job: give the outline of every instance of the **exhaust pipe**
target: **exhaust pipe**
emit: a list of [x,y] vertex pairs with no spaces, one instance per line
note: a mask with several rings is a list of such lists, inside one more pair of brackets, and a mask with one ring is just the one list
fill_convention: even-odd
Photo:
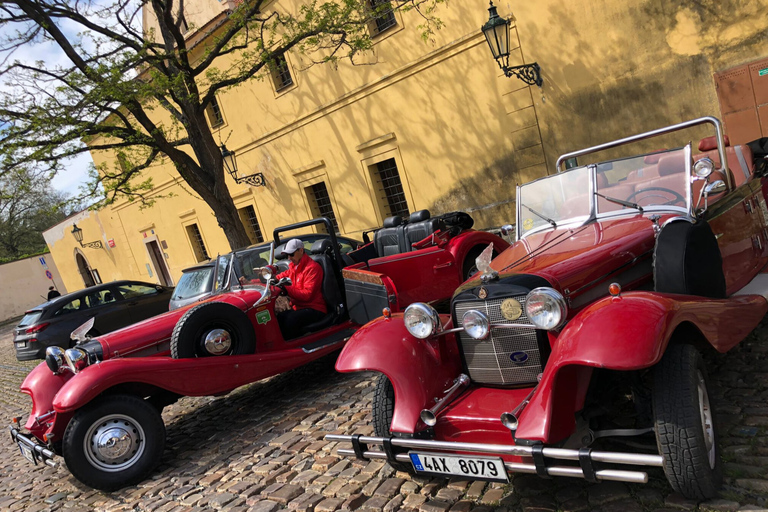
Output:
[[[527,406],[537,387],[534,387],[522,402],[515,407],[512,412],[503,412],[500,417],[501,422],[505,427],[514,432],[518,426],[518,418],[523,409]],[[538,380],[541,381],[541,373]]]
[[449,389],[445,391],[445,395],[432,408],[422,410],[420,414],[421,420],[428,426],[434,426],[436,423],[436,417],[439,412],[452,401],[455,397],[459,395],[470,382],[469,376],[461,373]]

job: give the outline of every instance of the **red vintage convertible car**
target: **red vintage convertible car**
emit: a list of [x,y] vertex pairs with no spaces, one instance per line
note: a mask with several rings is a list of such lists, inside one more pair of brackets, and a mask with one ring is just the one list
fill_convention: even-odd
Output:
[[[478,258],[479,273],[455,291],[448,316],[423,303],[412,303],[403,314],[384,315],[359,329],[345,346],[335,366],[340,371],[380,371],[372,406],[374,436],[327,435],[326,440],[352,442],[338,453],[363,459],[386,458],[394,467],[420,474],[506,481],[510,472],[646,483],[645,466],[662,467],[673,489],[692,499],[714,497],[722,481],[722,467],[702,352],[727,352],[755,328],[768,310],[768,178],[756,173],[751,151],[747,146],[730,146],[717,119],[706,117],[564,155],[557,162],[559,172],[517,188],[517,242],[491,262],[490,251]],[[697,151],[690,145],[561,170],[564,161],[611,148],[613,156],[630,144],[662,134],[667,140],[710,125],[716,134],[701,141]]]
[[[220,256],[213,296],[103,336],[83,342],[67,350],[49,347],[45,362],[33,370],[22,383],[21,391],[32,396],[33,408],[22,429],[20,417],[11,426],[12,438],[29,461],[55,465],[56,455],[62,455],[71,473],[86,485],[108,491],[141,481],[159,464],[165,441],[165,428],[160,415],[163,407],[182,397],[224,394],[238,387],[297,367],[340,349],[357,327],[383,311],[365,311],[354,305],[372,303],[354,290],[345,295],[344,281],[355,282],[355,271],[340,275],[345,264],[368,269],[406,267],[411,280],[398,283],[400,289],[422,300],[448,299],[460,280],[456,271],[441,288],[430,285],[435,275],[444,275],[480,245],[494,243],[500,252],[509,245],[497,236],[468,229],[466,217],[460,227],[451,223],[450,216],[438,217],[427,230],[417,225],[430,215],[424,210],[412,219],[414,242],[401,253],[378,257],[375,246],[384,247],[385,228],[372,243],[352,255],[358,263],[341,254],[331,223],[324,217],[276,229],[269,248],[255,247]],[[296,339],[284,340],[276,319],[274,299],[267,284],[285,262],[275,262],[281,247],[280,233],[309,227],[323,223],[330,237],[315,242],[310,252],[323,268],[322,289],[329,313],[316,323],[304,326],[304,334]],[[361,279],[368,280],[375,273],[361,269]],[[383,276],[394,294],[393,280]],[[383,305],[407,305],[401,297],[397,303]]]

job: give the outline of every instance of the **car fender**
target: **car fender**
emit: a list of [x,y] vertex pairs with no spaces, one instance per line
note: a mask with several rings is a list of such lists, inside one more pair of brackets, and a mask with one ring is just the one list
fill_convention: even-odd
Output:
[[[366,371],[376,371],[385,374],[393,385],[395,396],[395,405],[391,427],[391,431],[412,434],[427,427],[419,420],[420,412],[426,407],[432,407],[435,398],[441,398],[461,371],[461,362],[455,338],[452,334],[434,337],[424,340],[414,337],[407,331],[400,313],[389,318],[381,317],[365,325],[352,336],[342,351],[336,363],[336,369],[341,372]],[[449,329],[451,324],[449,315],[441,315],[442,328]]]
[[293,369],[338,350],[340,341],[307,353],[301,347],[245,355],[176,359],[165,356],[154,356],[131,358],[116,358],[87,366],[62,386],[52,402],[56,413],[71,413],[82,407],[101,394],[117,386],[126,385],[142,395],[153,387],[185,396],[210,396],[228,392],[238,387]]
[[459,269],[461,268],[468,253],[473,249],[478,246],[485,248],[488,244],[493,243],[496,254],[500,254],[509,247],[509,243],[496,235],[483,231],[467,230],[450,239],[445,249],[452,254]]
[[[725,299],[707,299],[699,297],[648,292],[629,292],[618,297],[607,297],[597,301],[577,314],[563,329],[552,344],[552,351],[540,383],[530,402],[520,415],[516,438],[551,443],[560,441],[572,433],[574,426],[574,413],[583,406],[587,388],[583,383],[583,377],[593,368],[627,371],[649,368],[658,363],[665,351],[672,335],[680,324],[689,323],[696,327],[711,346],[719,352],[726,352],[750,333],[768,311],[768,303],[762,296],[746,295]],[[732,321],[737,316],[740,322]]]
[[55,375],[50,369],[44,361],[34,368],[26,377],[20,386],[20,390],[24,393],[28,394],[32,399],[32,409],[25,425],[25,429],[36,432],[42,427],[37,422],[35,418],[42,416],[50,412],[54,409],[53,402],[56,395],[59,391],[74,375],[70,372],[63,372]]

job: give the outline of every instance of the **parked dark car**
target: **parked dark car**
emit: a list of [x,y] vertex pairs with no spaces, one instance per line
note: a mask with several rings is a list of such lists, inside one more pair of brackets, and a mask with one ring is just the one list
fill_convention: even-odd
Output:
[[70,338],[70,333],[91,318],[95,319],[93,328],[88,334],[95,336],[115,330],[167,311],[172,288],[138,281],[114,281],[60,296],[27,311],[14,332],[14,342],[17,360],[44,359],[46,347],[59,346],[71,347],[74,343]]
[[[183,270],[169,303],[169,309],[172,310],[204,299],[215,293],[227,291],[229,283],[227,274],[232,253],[227,253]],[[266,266],[269,255],[270,243],[248,247],[262,250],[261,254],[250,251],[254,260],[249,263],[253,266]],[[341,236],[336,236],[342,256],[355,250],[364,244],[360,241]],[[297,236],[304,242],[305,250],[310,251],[314,243],[323,239],[329,239],[329,235],[312,233]],[[280,246],[276,250],[277,265],[280,271],[287,269],[287,260],[283,254]]]

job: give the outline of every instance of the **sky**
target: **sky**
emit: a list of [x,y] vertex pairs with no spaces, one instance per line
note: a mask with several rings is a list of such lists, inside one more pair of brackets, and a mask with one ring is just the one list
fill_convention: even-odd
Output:
[[[86,152],[64,162],[65,169],[53,178],[52,185],[54,189],[65,193],[71,196],[77,195],[80,191],[80,186],[88,181],[88,170],[93,163],[91,156]],[[49,42],[36,42],[38,43],[25,45],[13,52],[12,60],[18,60],[22,62],[31,62],[44,61],[49,68],[57,65],[70,66],[71,63],[58,46]],[[83,32],[83,27],[71,21],[63,20],[59,26],[66,35],[72,38]],[[102,0],[96,0],[88,4],[98,5]],[[86,38],[83,42],[87,47],[90,40]],[[0,84],[0,88],[6,88],[6,84]],[[13,30],[18,29],[18,26],[12,26]]]
[[55,176],[52,181],[52,187],[56,190],[63,192],[71,196],[77,195],[79,192],[80,185],[85,183],[88,178],[88,167],[94,163],[89,153],[84,153],[68,161],[65,165],[66,169]]

